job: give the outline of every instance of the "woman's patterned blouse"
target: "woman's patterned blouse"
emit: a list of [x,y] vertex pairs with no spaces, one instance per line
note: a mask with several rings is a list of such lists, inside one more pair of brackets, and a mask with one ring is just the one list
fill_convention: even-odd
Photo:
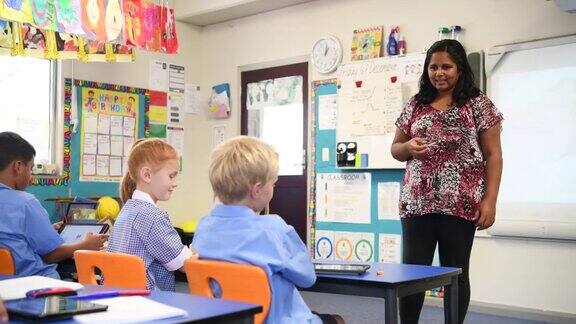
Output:
[[479,141],[479,133],[503,121],[502,115],[486,95],[482,93],[476,97],[469,99],[464,105],[452,107],[446,111],[440,111],[427,104],[420,104],[414,97],[409,100],[396,122],[396,126],[411,138],[418,137],[426,139],[431,150],[423,160],[411,159],[407,161],[403,187],[400,198],[400,217],[409,217],[433,213],[439,213],[461,217],[470,220],[474,217],[477,205],[483,197],[485,188],[485,163]]

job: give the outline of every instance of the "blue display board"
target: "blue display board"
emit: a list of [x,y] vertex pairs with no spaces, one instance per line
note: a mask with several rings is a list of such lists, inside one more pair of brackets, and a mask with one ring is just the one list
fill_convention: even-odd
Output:
[[[319,130],[318,106],[319,96],[336,94],[338,89],[336,79],[330,80],[312,82],[312,99],[314,110],[313,122],[314,154],[314,168],[310,180],[312,184],[310,212],[311,217],[310,222],[312,227],[310,240],[313,253],[323,244],[328,244],[326,239],[314,235],[320,231],[348,232],[361,233],[372,233],[374,237],[372,252],[374,261],[380,261],[379,248],[379,234],[401,234],[401,225],[399,220],[378,220],[378,182],[402,182],[404,174],[404,169],[387,170],[383,169],[336,169],[336,129]],[[315,215],[316,198],[315,177],[316,173],[344,173],[369,172],[371,176],[371,203],[370,210],[371,218],[369,224],[325,222],[317,222]],[[329,161],[322,161],[322,151],[325,147],[329,149]],[[326,256],[333,253],[336,247],[330,246],[325,251]],[[381,149],[389,151],[391,147],[383,144]]]

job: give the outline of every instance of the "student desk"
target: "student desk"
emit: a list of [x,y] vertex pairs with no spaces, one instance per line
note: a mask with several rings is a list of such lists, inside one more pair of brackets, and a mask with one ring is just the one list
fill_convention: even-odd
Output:
[[[214,299],[180,293],[163,291],[152,291],[148,298],[167,305],[188,311],[188,316],[163,320],[153,321],[156,323],[226,323],[226,324],[239,323],[246,324],[253,323],[254,315],[258,313],[262,312],[262,307],[258,305]],[[114,288],[99,286],[85,285],[85,288],[79,291],[79,295],[97,291],[118,290]],[[66,320],[64,321],[56,321],[50,323],[77,323],[73,320]]]
[[[458,287],[457,282],[461,269],[457,268],[383,263],[372,263],[370,268],[364,275],[332,275],[318,274],[316,282],[313,286],[301,290],[338,294],[385,298],[385,323],[390,324],[398,322],[398,298],[427,290],[431,288],[443,286],[450,291],[453,297],[449,305],[450,317],[449,323],[458,323]],[[334,260],[326,263],[336,263]]]

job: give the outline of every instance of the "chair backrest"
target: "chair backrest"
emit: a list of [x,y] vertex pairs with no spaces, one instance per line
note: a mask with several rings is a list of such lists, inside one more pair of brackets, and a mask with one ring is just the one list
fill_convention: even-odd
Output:
[[146,289],[147,280],[145,266],[143,260],[137,256],[128,254],[99,251],[81,250],[74,251],[74,258],[78,275],[78,279],[79,283],[96,285],[98,284],[95,273],[96,267],[100,270],[104,280],[103,285],[123,288]]
[[186,261],[184,266],[188,282],[190,293],[196,295],[200,295],[206,297],[214,297],[210,285],[210,279],[215,280],[219,284],[222,291],[222,299],[262,305],[263,312],[255,315],[255,323],[263,323],[268,313],[271,300],[271,293],[267,276],[263,269],[256,266],[209,260],[190,259]]
[[5,275],[15,275],[15,267],[13,259],[10,250],[4,248],[0,248],[0,274]]

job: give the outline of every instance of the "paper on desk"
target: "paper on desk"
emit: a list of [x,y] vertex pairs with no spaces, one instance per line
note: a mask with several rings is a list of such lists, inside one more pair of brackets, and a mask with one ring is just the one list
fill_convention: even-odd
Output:
[[187,316],[189,314],[184,310],[166,305],[141,296],[131,296],[129,297],[117,297],[90,301],[94,303],[108,306],[108,311],[74,316],[74,320],[86,323],[125,323],[151,321],[170,318]]
[[0,297],[5,300],[11,300],[25,298],[28,291],[37,289],[59,287],[67,287],[75,290],[79,290],[83,288],[83,285],[78,283],[65,281],[41,276],[32,276],[26,277],[12,279],[8,279],[0,281]]

